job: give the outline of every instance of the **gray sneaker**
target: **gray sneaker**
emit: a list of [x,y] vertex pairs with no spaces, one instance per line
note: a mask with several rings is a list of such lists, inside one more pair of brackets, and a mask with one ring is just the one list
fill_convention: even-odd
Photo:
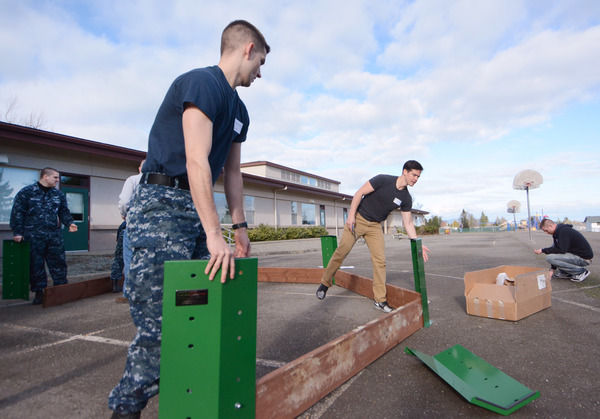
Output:
[[386,312],[384,313],[389,313],[393,311],[393,309],[388,305],[386,301],[380,302],[376,302],[375,300],[374,304],[375,308],[378,308],[376,309]]
[[589,270],[585,269],[584,270],[581,274],[579,274],[572,277],[571,276],[571,281],[576,282],[581,282],[583,281],[589,276],[590,272]]
[[565,273],[559,269],[555,269],[551,277],[551,279],[570,279],[573,277],[570,275]]

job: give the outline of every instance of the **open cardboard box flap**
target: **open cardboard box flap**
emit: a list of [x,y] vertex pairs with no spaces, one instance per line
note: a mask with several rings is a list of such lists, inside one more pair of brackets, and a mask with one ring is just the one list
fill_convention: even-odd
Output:
[[[551,306],[551,294],[550,271],[535,267],[503,265],[498,267],[478,271],[468,272],[464,275],[465,287],[465,294],[467,305],[467,313],[474,315],[509,320],[517,320]],[[510,278],[514,279],[514,285],[496,285],[496,276],[502,272],[506,273]]]

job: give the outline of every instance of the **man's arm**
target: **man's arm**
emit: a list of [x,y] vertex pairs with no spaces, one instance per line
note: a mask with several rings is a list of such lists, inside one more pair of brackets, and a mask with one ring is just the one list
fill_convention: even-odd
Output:
[[213,123],[200,109],[194,106],[188,106],[184,112],[182,120],[185,144],[186,165],[192,198],[207,237],[207,246],[210,253],[210,258],[205,271],[205,275],[210,272],[209,279],[213,280],[218,270],[222,267],[221,282],[225,283],[228,271],[232,280],[235,272],[234,255],[222,236],[219,219],[214,200],[211,169],[208,158],[212,147],[212,139]]
[[77,225],[76,225],[68,207],[65,194],[59,191],[61,204],[58,210],[58,216],[61,223],[66,227],[68,227],[68,232],[76,232],[78,229]]
[[11,212],[10,223],[10,227],[13,232],[13,240],[16,242],[20,242],[23,240],[24,230],[24,219],[27,207],[27,200],[21,191],[16,195]]
[[367,195],[375,190],[369,181],[367,181],[360,187],[354,195],[351,203],[346,222],[351,231],[354,231],[354,228],[357,210],[364,195]]
[[135,176],[129,176],[125,181],[123,185],[122,190],[118,198],[118,207],[121,215],[124,219],[126,217],[128,206],[131,199],[135,190],[136,182]]
[[[416,231],[412,215],[410,211],[401,211],[402,218],[404,227],[410,239],[416,239],[417,237]],[[423,253],[423,258],[426,263],[429,257],[428,253],[430,250],[426,246],[422,245]]]
[[[224,187],[228,205],[232,218],[232,223],[237,224],[246,221],[243,204],[243,181],[240,168],[241,150],[241,143],[235,141],[232,145],[224,167]],[[247,257],[250,253],[250,243],[247,233],[247,228],[242,227],[234,230],[236,248],[235,257]]]

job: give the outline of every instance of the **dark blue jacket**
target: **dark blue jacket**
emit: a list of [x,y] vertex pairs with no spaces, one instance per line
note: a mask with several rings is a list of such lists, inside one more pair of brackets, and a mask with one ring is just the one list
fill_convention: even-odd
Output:
[[56,188],[47,188],[36,182],[36,183],[25,187],[19,191],[15,197],[10,220],[10,225],[14,236],[29,236],[37,234],[43,234],[57,231],[60,227],[61,222],[67,227],[73,223],[73,218],[68,208],[66,200],[65,194]]
[[572,225],[568,224],[557,224],[553,236],[553,246],[542,249],[542,252],[546,254],[560,254],[569,253],[574,254],[584,259],[589,260],[593,259],[593,252],[591,246],[582,234],[572,228]]

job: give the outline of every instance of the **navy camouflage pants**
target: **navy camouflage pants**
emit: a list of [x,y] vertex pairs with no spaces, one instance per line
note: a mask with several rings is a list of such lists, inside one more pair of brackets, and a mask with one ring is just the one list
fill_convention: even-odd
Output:
[[127,232],[133,251],[131,265],[124,292],[130,303],[130,313],[138,332],[129,347],[123,376],[115,388],[110,393],[108,402],[109,408],[120,413],[133,413],[141,410],[146,406],[148,399],[158,393],[162,315],[163,277],[163,266],[165,261],[174,260],[199,259],[208,257],[205,234],[194,206],[189,192],[160,185],[139,184],[127,217]]
[[45,264],[47,264],[54,285],[58,285],[67,283],[67,268],[62,231],[57,230],[53,232],[42,232],[34,234],[28,234],[24,237],[30,244],[30,283],[31,291],[35,292],[44,290],[47,286],[47,276]]

